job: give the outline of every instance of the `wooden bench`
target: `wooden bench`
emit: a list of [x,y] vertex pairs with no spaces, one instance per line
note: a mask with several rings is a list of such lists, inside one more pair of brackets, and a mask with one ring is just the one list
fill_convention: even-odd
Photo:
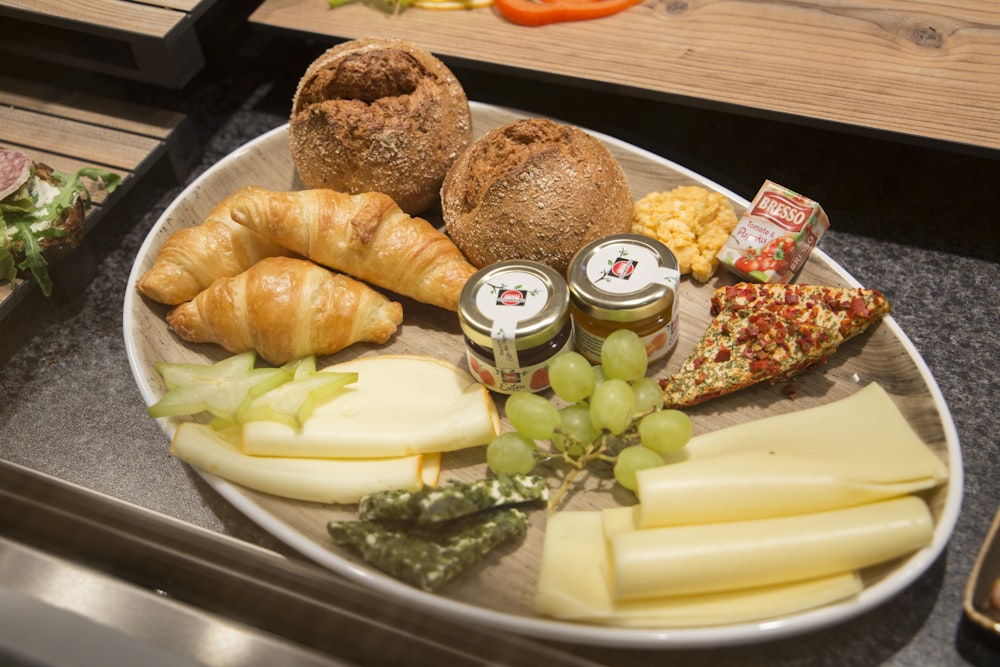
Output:
[[0,50],[20,56],[174,88],[182,87],[204,66],[205,60],[195,24],[216,0],[158,0],[155,4],[118,0],[0,0]]
[[[83,166],[96,166],[118,173],[123,183],[112,193],[96,192],[84,223],[85,234],[90,231],[110,208],[129,191],[136,181],[163,159],[178,180],[186,176],[199,156],[199,151],[193,131],[183,114],[144,106],[0,75],[0,147],[15,148],[63,173],[72,173]],[[0,283],[0,320],[6,317],[13,308],[34,286],[33,280],[18,280],[16,284]]]

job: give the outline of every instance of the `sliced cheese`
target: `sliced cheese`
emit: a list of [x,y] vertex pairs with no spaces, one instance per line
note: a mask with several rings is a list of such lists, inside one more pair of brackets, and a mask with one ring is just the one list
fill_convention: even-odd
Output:
[[185,422],[178,425],[171,446],[171,453],[187,463],[213,474],[251,489],[293,499],[325,503],[356,503],[364,495],[388,489],[418,490],[425,485],[436,485],[440,470],[440,454],[431,454],[381,459],[316,459],[249,456],[241,452],[237,444],[238,433],[217,431],[203,424]]
[[682,461],[638,472],[639,526],[644,527],[680,525],[770,517],[820,511],[861,504],[931,488],[947,480],[948,470],[944,462],[922,442],[883,388],[874,382],[847,398],[817,407],[741,424],[694,437],[685,448]]
[[699,594],[742,589],[822,577],[863,568],[908,554],[929,544],[933,534],[933,519],[925,502],[913,495],[825,512],[746,521],[616,531],[610,539],[613,594],[616,599],[639,599],[653,596]]
[[703,595],[667,596],[634,600],[614,600],[611,593],[609,555],[604,534],[630,530],[631,508],[598,511],[562,512],[550,515],[546,532],[536,597],[536,608],[539,613],[561,619],[640,627],[698,627],[765,620],[803,611],[850,597],[862,589],[861,579],[856,572],[838,573],[828,577],[752,589]]
[[359,359],[327,367],[324,371],[358,373],[358,380],[329,401],[317,407],[300,429],[269,421],[248,422],[243,428],[242,449],[247,454],[293,457],[370,458],[407,456],[420,453],[445,452],[486,444],[500,432],[500,420],[496,407],[487,389],[459,367],[434,358],[409,355],[385,355]]

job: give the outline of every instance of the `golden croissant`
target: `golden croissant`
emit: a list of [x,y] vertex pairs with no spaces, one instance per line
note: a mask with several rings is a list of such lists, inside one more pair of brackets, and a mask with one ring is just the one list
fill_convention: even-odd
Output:
[[326,189],[280,192],[257,189],[243,192],[232,201],[231,212],[233,219],[275,242],[320,264],[383,288],[419,301],[456,311],[462,287],[476,270],[447,236],[422,218],[412,217],[401,210],[389,196],[375,192],[353,195]]
[[356,342],[385,343],[393,334],[402,321],[402,307],[366,285],[345,275],[334,273],[307,260],[288,257],[264,258],[238,276],[219,278],[191,301],[177,306],[167,316],[168,325],[184,340],[197,343],[216,343],[232,353],[254,350],[265,360],[277,365],[311,354],[324,355],[339,351]]
[[178,230],[165,241],[151,266],[138,281],[137,288],[142,294],[160,303],[176,305],[189,300],[206,288],[217,278],[237,275],[265,257],[291,255],[289,251],[244,226],[233,221],[229,213],[231,201],[248,187],[232,194],[213,208],[201,224]]

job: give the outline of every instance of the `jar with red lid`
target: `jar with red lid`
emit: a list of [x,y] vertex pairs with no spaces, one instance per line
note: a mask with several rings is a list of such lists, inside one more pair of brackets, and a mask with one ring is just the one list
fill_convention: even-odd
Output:
[[465,337],[467,362],[474,376],[491,390],[507,394],[525,390],[536,392],[548,388],[548,363],[556,354],[573,346],[573,326],[569,311],[569,294],[564,277],[546,265],[528,260],[508,260],[485,267],[472,276],[461,291],[458,312],[460,326]]
[[678,337],[679,317],[678,288],[680,275],[676,259],[670,250],[658,240],[639,234],[618,234],[599,239],[581,248],[572,259],[567,272],[576,349],[593,363],[600,363],[600,352],[605,339],[615,330],[626,328],[638,334],[645,346],[649,363],[653,364],[665,358],[674,349]]

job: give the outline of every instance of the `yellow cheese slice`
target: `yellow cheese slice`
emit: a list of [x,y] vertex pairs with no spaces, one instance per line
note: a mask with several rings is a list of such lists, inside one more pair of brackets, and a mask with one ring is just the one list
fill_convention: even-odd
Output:
[[862,589],[862,582],[857,572],[845,572],[812,580],[715,594],[655,597],[638,600],[614,600],[610,592],[608,552],[604,532],[614,533],[620,530],[631,530],[631,507],[604,511],[567,511],[550,515],[546,532],[536,597],[536,608],[539,613],[557,618],[597,623],[650,628],[698,627],[765,620],[803,611],[851,597]]
[[293,499],[324,503],[357,503],[363,495],[387,489],[417,490],[426,485],[436,485],[440,470],[440,454],[430,454],[384,459],[315,459],[249,456],[241,452],[236,442],[239,436],[236,432],[219,432],[206,425],[185,421],[179,425],[172,440],[171,453],[186,462],[208,472],[251,489]]
[[639,524],[643,528],[770,517],[827,510],[861,504],[931,488],[947,480],[947,465],[921,441],[884,389],[874,382],[846,398],[816,407],[741,424],[694,437],[675,463],[638,472]]
[[324,371],[357,372],[359,381],[346,387],[332,399],[316,408],[300,429],[270,421],[247,422],[243,427],[242,450],[248,454],[292,457],[371,458],[407,456],[422,453],[451,451],[486,444],[500,432],[500,420],[496,407],[487,389],[458,367],[435,358],[411,355],[384,355],[359,359],[326,367]]
[[933,534],[933,520],[925,502],[914,496],[904,496],[875,503],[817,513],[745,521],[616,531],[610,539],[613,594],[616,599],[635,599],[653,596],[699,594],[756,587],[827,576],[863,568],[908,554],[929,544]]

